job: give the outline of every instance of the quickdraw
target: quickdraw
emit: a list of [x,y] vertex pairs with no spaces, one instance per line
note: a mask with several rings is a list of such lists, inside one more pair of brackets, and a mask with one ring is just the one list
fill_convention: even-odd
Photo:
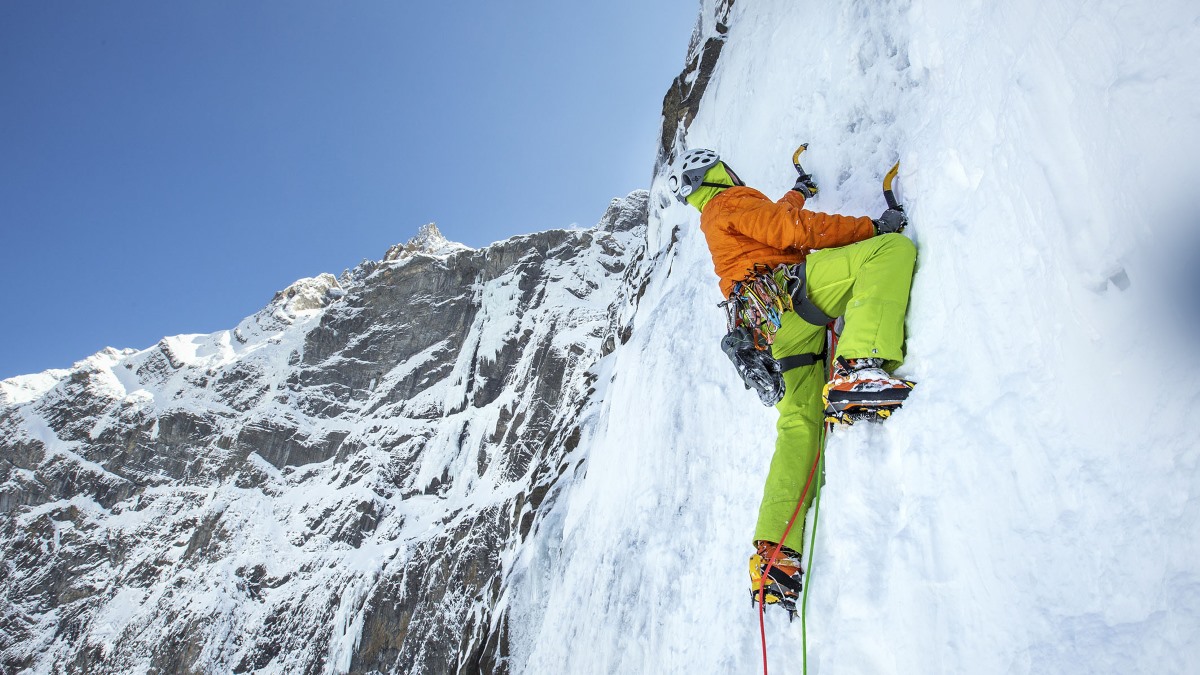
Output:
[[756,350],[766,350],[771,345],[781,325],[783,312],[793,309],[792,298],[788,290],[789,286],[788,266],[781,265],[774,269],[760,263],[756,264],[747,278],[735,284],[728,299],[719,304],[727,313],[727,328],[729,332],[743,326],[750,331]]

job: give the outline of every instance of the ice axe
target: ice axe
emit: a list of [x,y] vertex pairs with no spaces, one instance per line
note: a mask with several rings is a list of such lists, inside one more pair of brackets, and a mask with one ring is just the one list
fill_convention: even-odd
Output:
[[793,155],[792,160],[794,167],[798,174],[797,182],[797,186],[804,185],[810,193],[806,193],[806,197],[815,197],[819,191],[817,186],[811,175],[804,171],[800,163],[800,155],[808,148],[808,143],[802,143],[796,150]]
[[889,208],[903,212],[904,210],[902,205],[898,203],[892,188],[893,182],[897,175],[900,163],[898,161],[888,172],[885,176],[883,182],[883,190],[884,196]]
[[808,143],[803,143],[795,151],[792,158],[793,165],[800,177],[811,177],[803,169],[799,161],[800,155],[808,148]]

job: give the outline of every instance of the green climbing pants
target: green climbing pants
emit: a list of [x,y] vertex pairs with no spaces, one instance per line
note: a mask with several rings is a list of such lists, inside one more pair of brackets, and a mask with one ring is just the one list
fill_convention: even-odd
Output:
[[[916,255],[915,245],[901,234],[884,234],[852,245],[813,252],[807,257],[806,272],[808,296],[827,316],[845,316],[845,326],[839,340],[838,355],[848,358],[883,358],[889,371],[899,366],[903,359],[904,324]],[[779,413],[776,444],[765,486],[753,540],[779,542],[795,510],[818,454],[823,422],[822,388],[827,380],[823,362],[785,371],[786,396],[775,406]],[[825,328],[807,323],[793,312],[786,312],[772,346],[775,359],[797,354],[821,352],[824,346]],[[805,496],[805,505],[783,544],[796,551],[803,551],[805,515],[815,496],[817,475]]]

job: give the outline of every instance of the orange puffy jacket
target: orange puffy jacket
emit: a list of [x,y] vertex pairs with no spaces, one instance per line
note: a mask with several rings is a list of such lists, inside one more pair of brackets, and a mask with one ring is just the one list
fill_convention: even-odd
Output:
[[789,191],[777,202],[773,202],[762,193],[752,188],[740,186],[723,191],[705,204],[701,217],[701,228],[706,238],[723,293],[727,298],[735,283],[746,278],[757,264],[764,264],[772,268],[780,264],[801,262],[811,250],[838,247],[864,240],[876,234],[871,218],[835,215],[803,210],[805,199],[799,192]]

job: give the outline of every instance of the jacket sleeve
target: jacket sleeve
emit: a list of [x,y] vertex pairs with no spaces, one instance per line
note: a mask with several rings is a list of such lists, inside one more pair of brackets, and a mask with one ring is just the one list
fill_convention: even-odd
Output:
[[816,249],[837,247],[864,240],[875,235],[874,225],[870,218],[836,215],[803,210],[805,199],[799,192],[789,191],[777,202],[772,202],[768,199],[741,196],[738,204],[729,204],[730,212],[729,221],[734,229],[744,235],[777,249]]

